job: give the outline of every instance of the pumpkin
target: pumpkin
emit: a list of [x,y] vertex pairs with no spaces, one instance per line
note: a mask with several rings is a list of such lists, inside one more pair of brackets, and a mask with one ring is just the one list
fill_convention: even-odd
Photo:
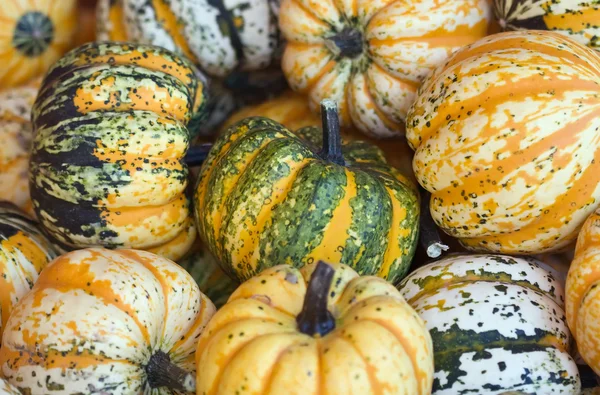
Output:
[[491,6],[487,0],[435,0],[426,2],[415,0],[396,0],[353,2],[338,2],[330,0],[282,0],[280,12],[280,28],[287,42],[283,56],[282,67],[289,84],[295,90],[308,94],[312,110],[317,111],[320,100],[327,98],[336,100],[340,106],[341,125],[354,127],[373,137],[388,137],[404,134],[403,124],[420,82],[430,71],[445,60],[454,51],[485,36],[492,13]]
[[571,338],[564,314],[564,288],[543,263],[532,259],[517,258],[501,255],[456,255],[447,257],[419,268],[406,277],[399,286],[402,295],[424,320],[433,340],[435,368],[433,394],[466,394],[475,393],[498,394],[508,391],[547,394],[554,393],[579,394],[580,380],[576,364],[569,354],[569,345]]
[[0,85],[1,89],[17,86],[43,74],[51,64],[57,60],[60,56],[70,49],[74,38],[77,17],[76,0],[62,0],[59,8],[55,0],[3,0],[0,6],[0,29],[3,33],[0,39]]
[[503,30],[551,30],[563,34],[584,45],[600,50],[600,6],[595,1],[575,0],[494,0],[494,12]]
[[28,181],[28,173],[29,151],[31,147],[32,131],[30,120],[31,114],[31,108],[35,100],[39,87],[40,81],[36,80],[27,85],[2,91],[0,91],[0,134],[2,138],[2,145],[0,145],[0,200],[10,201],[29,213],[33,213],[30,197]]
[[50,394],[98,393],[123,394],[148,393],[165,394],[194,393],[195,349],[198,337],[215,311],[213,304],[199,290],[192,277],[175,263],[148,252],[126,249],[114,251],[101,248],[92,248],[76,251],[60,256],[47,266],[32,289],[15,307],[5,328],[0,356],[0,366],[4,377],[23,392],[31,394]]
[[[361,274],[376,274],[393,282],[403,277],[407,271],[417,243],[419,211],[418,195],[411,181],[385,162],[381,149],[363,142],[350,142],[342,145],[335,103],[325,100],[323,132],[316,128],[306,128],[294,134],[280,124],[266,118],[247,118],[233,126],[216,141],[201,169],[194,197],[196,222],[202,239],[230,276],[242,282],[268,267],[284,263],[300,266],[320,260],[337,261],[352,266]],[[323,135],[323,149],[319,150],[319,135]]]
[[0,307],[1,317],[0,338],[13,307],[31,288],[37,279],[39,274],[55,256],[54,249],[38,228],[35,222],[10,202],[0,201],[0,287],[2,291],[0,295]]
[[488,37],[457,52],[425,81],[409,114],[407,124],[407,141],[416,150],[413,165],[418,182],[432,194],[430,208],[433,219],[446,233],[457,238],[469,249],[514,254],[534,254],[560,251],[574,240],[584,220],[600,204],[600,140],[596,131],[600,124],[596,111],[600,106],[600,57],[593,51],[557,33],[543,31],[504,32]]
[[197,241],[191,251],[177,263],[192,275],[199,287],[200,291],[206,295],[214,304],[218,308],[225,304],[232,293],[237,288],[238,284],[225,274],[217,261],[211,253],[207,251],[205,247],[201,245],[201,242]]
[[71,249],[96,246],[150,249],[171,259],[180,259],[193,243],[196,233],[190,211],[190,201],[185,193],[188,171],[183,159],[189,145],[190,136],[186,124],[199,118],[204,111],[205,93],[203,82],[197,79],[197,69],[186,60],[158,47],[130,44],[108,43],[90,43],[73,50],[54,65],[44,80],[33,110],[34,141],[30,167],[31,196],[37,216],[47,232],[58,243]]
[[393,286],[382,279],[372,276],[361,277],[346,265],[331,265],[321,262],[305,266],[300,270],[287,265],[280,265],[270,268],[244,283],[233,293],[227,304],[216,313],[199,339],[196,353],[197,363],[197,393],[205,395],[242,393],[271,394],[295,393],[300,394],[367,394],[371,393],[410,394],[430,394],[433,369],[431,339],[420,318],[407,304]]

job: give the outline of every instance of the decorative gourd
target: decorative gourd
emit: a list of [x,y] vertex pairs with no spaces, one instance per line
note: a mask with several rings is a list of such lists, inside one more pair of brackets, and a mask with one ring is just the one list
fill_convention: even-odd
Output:
[[73,248],[96,246],[150,249],[171,259],[180,259],[193,243],[196,233],[190,211],[190,202],[185,193],[188,171],[183,159],[189,145],[190,136],[186,125],[201,116],[204,109],[205,95],[204,84],[196,78],[198,70],[186,60],[158,47],[130,44],[108,43],[90,43],[72,51],[55,64],[45,79],[33,109],[34,142],[30,166],[30,182],[32,199],[37,216],[48,233],[61,244]]
[[197,393],[206,395],[242,393],[271,394],[367,394],[378,393],[427,395],[431,391],[433,367],[431,339],[420,318],[408,305],[393,286],[382,279],[373,276],[361,277],[348,266],[340,265],[331,266],[321,262],[304,266],[301,271],[287,265],[272,267],[244,283],[234,292],[227,304],[216,313],[199,339],[197,351]]
[[311,107],[316,111],[321,100],[331,98],[340,103],[340,116],[343,127],[352,125],[363,132],[374,137],[388,137],[404,134],[403,124],[420,82],[432,69],[444,62],[453,51],[486,35],[492,11],[488,0],[397,0],[350,2],[339,2],[331,0],[282,0],[280,15],[280,29],[288,41],[283,55],[282,68],[292,89],[309,94]]
[[178,261],[178,264],[183,267],[186,271],[192,275],[199,287],[200,291],[206,295],[214,304],[218,308],[225,304],[232,293],[237,288],[238,284],[226,275],[213,255],[202,246],[200,241],[196,241],[193,248],[185,257]]
[[564,314],[564,300],[563,287],[543,263],[530,259],[515,258],[501,255],[460,255],[447,257],[417,269],[403,280],[399,288],[403,296],[424,320],[433,340],[435,368],[433,394],[499,394],[509,391],[544,394],[557,393],[577,395],[580,389],[580,380],[576,364],[569,354],[569,345],[571,338]]
[[600,144],[596,128],[600,128],[600,119],[596,113],[600,108],[600,57],[592,50],[580,45],[560,34],[542,31],[522,31],[496,34],[460,50],[425,81],[409,114],[407,125],[407,139],[416,152],[413,163],[416,176],[420,184],[432,194],[430,209],[434,220],[447,233],[457,238],[469,249],[516,254],[534,254],[561,250],[574,240],[584,220],[600,203]]
[[11,203],[0,200],[0,308],[1,316],[0,339],[9,316],[14,306],[31,288],[37,279],[39,274],[55,256],[53,248],[40,231],[33,220]]
[[62,255],[47,266],[30,292],[16,305],[5,329],[0,354],[0,366],[4,377],[23,392],[34,395],[55,393],[62,394],[88,393],[105,394],[169,394],[194,393],[195,351],[198,337],[215,311],[213,304],[199,290],[192,277],[175,263],[145,251],[91,248]]
[[15,387],[13,386],[4,379],[0,377],[0,394],[3,395],[22,395],[20,391]]
[[2,0],[0,7],[0,58],[0,90],[22,84],[44,73],[50,65],[71,48],[76,28],[77,13],[76,6],[77,0],[61,0],[59,8],[55,0]]
[[600,6],[596,1],[576,0],[494,0],[494,11],[501,27],[505,30],[551,30],[563,34],[584,45],[600,50]]
[[600,232],[597,227],[600,222],[600,211],[595,211],[585,222],[578,236],[574,257],[569,270],[566,283],[566,312],[569,326],[577,343],[578,351],[583,359],[596,373],[600,375],[600,320],[598,316],[598,306],[600,299],[597,286],[600,281]]
[[[284,263],[300,266],[319,260],[338,261],[351,266],[361,274],[376,274],[393,282],[403,277],[407,271],[417,243],[419,208],[418,196],[411,181],[385,162],[382,151],[364,142],[341,144],[338,120],[334,102],[326,102],[324,112],[323,132],[316,128],[309,128],[293,133],[274,121],[264,118],[248,118],[233,126],[215,143],[201,169],[194,198],[196,222],[202,239],[230,276],[242,282],[266,268]],[[320,135],[323,135],[323,150],[318,150]]]
[[29,153],[31,147],[32,131],[30,120],[31,116],[31,108],[35,100],[41,80],[36,80],[28,85],[6,90],[0,92],[0,133],[2,144],[0,144],[0,200],[10,201],[28,213],[33,214],[33,209],[30,198],[28,177]]

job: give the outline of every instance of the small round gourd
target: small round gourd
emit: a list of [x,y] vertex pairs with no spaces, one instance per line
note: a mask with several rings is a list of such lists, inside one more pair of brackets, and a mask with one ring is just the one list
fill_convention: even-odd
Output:
[[88,393],[131,394],[151,393],[170,394],[195,394],[195,349],[198,337],[215,311],[213,304],[201,293],[192,277],[183,269],[173,262],[148,252],[124,249],[116,251],[98,248],[91,248],[68,253],[57,258],[46,267],[31,291],[15,307],[5,328],[0,356],[0,367],[5,378],[24,393],[35,395]]
[[408,305],[393,286],[384,280],[373,276],[359,277],[357,273],[346,265],[329,265],[322,262],[306,266],[299,270],[287,265],[272,267],[241,285],[211,320],[199,340],[197,351],[197,393],[207,395],[232,394],[237,392],[283,394],[291,392],[307,395],[367,394],[378,393],[426,395],[431,391],[433,367],[431,339],[420,318]]
[[432,194],[430,208],[433,219],[446,233],[459,239],[464,246],[472,250],[514,254],[535,254],[559,251],[574,241],[585,219],[600,203],[600,141],[597,130],[600,126],[600,57],[596,52],[573,41],[561,34],[544,31],[517,31],[489,36],[457,52],[425,80],[409,113],[407,124],[407,139],[415,151],[413,166],[418,182]]
[[456,50],[485,36],[492,16],[491,5],[488,0],[449,0],[445,1],[393,0],[350,2],[314,0],[282,0],[280,12],[280,27],[287,42],[282,61],[283,71],[292,89],[308,94],[312,110],[317,111],[321,100],[328,98],[339,102],[342,126],[352,126],[373,137],[389,137],[403,135],[406,115],[422,79]]
[[76,30],[77,12],[77,0],[61,0],[59,8],[55,0],[3,0],[0,9],[0,60],[0,89],[8,88],[23,84],[36,77],[43,75],[51,64],[72,47]]
[[230,276],[242,282],[267,268],[283,263],[299,266],[320,260],[337,261],[351,266],[361,274],[374,274],[394,282],[405,276],[416,248],[419,214],[418,194],[411,180],[387,163],[381,150],[365,142],[353,141],[342,144],[335,104],[326,101],[323,129],[307,128],[293,133],[274,121],[261,117],[248,118],[236,124],[216,141],[201,169],[195,192],[195,215],[200,236]]
[[205,84],[198,78],[199,72],[189,61],[161,48],[134,44],[106,43],[90,43],[73,50],[54,65],[44,80],[33,109],[34,140],[30,168],[31,194],[37,216],[49,235],[68,249],[96,246],[149,249],[171,259],[178,259],[186,253],[195,239],[195,231],[188,198],[185,192],[188,180],[188,170],[183,158],[189,146],[190,135],[186,126],[203,116],[205,100]]
[[581,387],[577,365],[569,354],[571,337],[564,312],[564,295],[562,283],[556,279],[551,269],[543,263],[532,259],[515,258],[501,255],[457,255],[450,256],[418,268],[404,279],[399,287],[401,294],[423,319],[433,339],[435,368],[433,394],[447,395],[466,394],[501,394],[508,391],[542,394],[560,393],[578,395]]

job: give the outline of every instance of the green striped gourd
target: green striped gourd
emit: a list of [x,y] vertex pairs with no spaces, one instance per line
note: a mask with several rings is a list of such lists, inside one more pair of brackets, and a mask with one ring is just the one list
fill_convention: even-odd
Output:
[[433,339],[435,368],[433,394],[499,394],[509,391],[542,394],[560,393],[577,395],[580,389],[580,379],[576,364],[569,354],[571,336],[565,318],[563,284],[557,280],[552,269],[540,261],[499,255],[459,255],[447,257],[419,268],[404,279],[399,287],[401,293],[423,319]]
[[[269,267],[284,263],[298,267],[320,260],[347,264],[363,275],[377,275],[394,282],[402,278],[408,270],[417,242],[419,210],[418,195],[413,183],[387,163],[381,150],[373,145],[358,141],[340,143],[339,127],[335,105],[329,100],[323,106],[324,122],[323,133],[317,128],[309,128],[293,133],[278,123],[265,118],[247,118],[232,126],[217,140],[201,169],[195,193],[195,214],[199,233],[210,250],[219,260],[227,273],[241,282]],[[324,148],[319,150],[322,135]]]
[[189,146],[190,136],[186,125],[202,116],[205,100],[205,84],[198,78],[199,72],[189,61],[159,47],[133,44],[107,43],[90,43],[71,51],[51,68],[44,80],[33,109],[34,140],[30,166],[30,185],[33,205],[37,215],[48,234],[65,248],[81,248],[95,246],[148,249],[172,259],[181,258],[194,241],[196,233],[190,211],[190,203],[185,191],[188,180],[188,168],[182,160]]

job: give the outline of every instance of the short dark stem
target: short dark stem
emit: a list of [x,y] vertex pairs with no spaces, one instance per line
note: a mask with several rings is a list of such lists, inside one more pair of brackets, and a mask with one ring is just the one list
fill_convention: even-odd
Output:
[[443,252],[450,248],[442,242],[436,225],[431,215],[430,207],[431,194],[427,191],[421,188],[420,187],[421,197],[420,230],[419,240],[422,246],[425,250],[428,257],[431,258],[437,258],[442,255]]
[[214,144],[209,143],[203,144],[196,146],[191,146],[184,158],[184,162],[190,167],[194,167],[199,166],[205,161],[211,148]]
[[331,313],[327,310],[327,304],[329,291],[335,272],[334,268],[323,261],[319,261],[309,281],[301,312],[296,318],[299,331],[310,336],[323,336],[335,329],[335,320]]
[[346,164],[342,152],[342,146],[339,121],[336,102],[330,99],[324,99],[321,103],[321,112],[322,124],[323,142],[322,149],[320,153],[320,156],[327,161],[341,165]]
[[152,355],[145,369],[147,376],[148,383],[152,389],[164,387],[179,391],[195,393],[196,389],[195,379],[194,375],[179,367],[172,363],[169,356],[162,351],[158,351]]
[[364,42],[362,33],[358,29],[348,27],[328,39],[333,43],[338,54],[343,57],[355,58],[356,57],[363,53]]

